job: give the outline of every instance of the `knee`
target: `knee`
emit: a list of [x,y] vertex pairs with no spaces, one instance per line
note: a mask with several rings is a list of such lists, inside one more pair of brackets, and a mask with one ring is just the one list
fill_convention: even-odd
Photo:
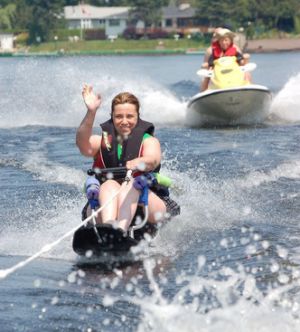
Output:
[[119,191],[120,185],[117,181],[113,180],[109,180],[105,181],[102,185],[101,183],[100,189],[100,193],[103,193],[105,191],[112,192],[116,192],[118,189]]
[[140,195],[140,191],[134,188],[133,183],[133,181],[130,181],[132,182],[122,184],[122,189],[119,194],[118,198],[120,202],[122,202],[129,199],[135,202],[135,201],[137,202]]

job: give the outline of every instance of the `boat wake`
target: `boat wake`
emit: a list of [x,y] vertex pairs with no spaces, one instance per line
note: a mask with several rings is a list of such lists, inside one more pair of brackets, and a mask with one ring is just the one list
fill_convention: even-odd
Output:
[[110,115],[111,101],[114,96],[122,91],[128,91],[134,93],[141,101],[141,116],[149,121],[153,121],[157,125],[177,125],[182,123],[185,115],[185,105],[167,88],[141,73],[130,70],[126,67],[120,67],[118,71],[110,66],[104,66],[101,70],[101,76],[95,79],[94,68],[85,71],[71,63],[67,63],[62,60],[59,66],[54,66],[52,70],[48,70],[45,74],[42,67],[36,70],[36,64],[33,60],[29,60],[25,63],[16,65],[14,76],[10,77],[9,88],[17,97],[12,104],[9,98],[0,99],[0,109],[9,109],[9,112],[1,113],[1,128],[11,128],[28,126],[77,127],[80,123],[85,113],[85,107],[81,95],[82,86],[86,82],[93,85],[95,91],[102,95],[102,105],[97,115],[96,124],[105,121]]
[[271,124],[289,124],[296,123],[300,122],[300,93],[299,89],[300,79],[300,73],[296,74],[298,75],[292,77],[285,85],[281,91],[276,95],[271,105],[271,112],[270,116],[268,120]]
[[256,171],[252,172],[247,176],[241,180],[237,180],[236,183],[240,186],[246,188],[251,188],[256,187],[262,184],[278,181],[280,178],[292,179],[290,180],[300,179],[300,160],[293,160],[295,161],[290,161],[283,163],[279,165],[275,168],[267,172],[260,171]]

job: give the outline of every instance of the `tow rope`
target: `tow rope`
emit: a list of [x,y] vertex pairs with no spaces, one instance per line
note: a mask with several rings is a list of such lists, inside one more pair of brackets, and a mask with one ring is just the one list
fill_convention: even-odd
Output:
[[[77,230],[91,220],[97,217],[99,213],[111,203],[120,193],[123,190],[124,186],[121,187],[105,204],[95,211],[93,211],[91,215],[82,221],[80,224],[73,228],[55,241],[46,245],[33,255],[22,261],[9,268],[5,269],[0,269],[0,279],[4,279],[11,274],[33,261],[44,253],[48,252],[56,246],[65,239],[73,234]],[[129,170],[126,175],[125,180],[127,186],[132,177],[132,172],[133,171]]]

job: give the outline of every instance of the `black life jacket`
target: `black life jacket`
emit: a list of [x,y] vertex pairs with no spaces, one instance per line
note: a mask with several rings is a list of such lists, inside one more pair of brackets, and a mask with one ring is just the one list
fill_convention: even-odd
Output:
[[[118,145],[119,143],[118,134],[115,128],[112,120],[110,119],[100,125],[102,129],[102,133],[101,146],[99,151],[96,155],[94,159],[93,168],[98,168],[102,169],[104,168],[121,167],[126,166],[126,162],[135,158],[143,156],[143,137],[145,133],[152,135],[154,134],[154,126],[152,123],[139,119],[137,125],[133,129],[131,133],[127,139],[123,139],[122,146],[122,155],[120,159],[118,159]],[[153,172],[159,172],[161,165],[157,165],[159,166]],[[136,176],[139,174],[135,174]]]

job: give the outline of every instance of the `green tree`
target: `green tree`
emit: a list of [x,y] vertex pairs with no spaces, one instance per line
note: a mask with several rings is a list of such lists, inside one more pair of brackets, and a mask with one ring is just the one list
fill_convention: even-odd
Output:
[[214,27],[227,25],[231,27],[232,29],[236,29],[242,26],[245,26],[248,21],[251,20],[251,16],[250,3],[252,1],[254,6],[257,4],[257,0],[199,0],[195,0],[195,6],[197,9],[197,16],[202,24]]
[[85,2],[95,6],[127,6],[127,2],[129,1],[123,0],[90,0]]
[[220,26],[227,22],[232,20],[231,17],[234,7],[233,9],[232,1],[226,0],[223,1],[219,0],[197,0],[196,6],[197,8],[197,16],[204,25],[213,26]]
[[289,26],[289,29],[293,26],[294,17],[296,8],[299,8],[299,0],[267,0],[260,2],[257,0],[249,0],[249,6],[251,14],[251,21],[256,22],[260,22],[267,29],[277,29],[277,28],[285,30],[288,29],[287,26]]
[[291,29],[294,21],[296,8],[299,10],[299,0],[266,0],[262,1],[258,0],[195,0],[195,5],[197,8],[197,15],[203,24],[211,26],[219,26],[225,23],[229,23],[234,28],[241,26],[247,27],[247,22],[255,22],[256,27],[266,29]]
[[145,26],[145,27],[154,26],[158,26],[161,20],[162,12],[161,14],[161,9],[162,7],[167,5],[169,1],[167,0],[128,0],[128,3],[132,8],[130,12],[130,20],[134,23],[138,22],[139,20],[144,22]]
[[0,7],[0,29],[5,30],[11,30],[13,27],[13,23],[16,12],[16,5],[14,4],[9,4],[4,7]]
[[12,1],[8,0],[0,0],[0,9],[2,6],[2,8],[7,6],[8,5],[12,3]]
[[78,5],[79,1],[77,0],[65,0],[64,2],[64,6],[74,6]]
[[25,2],[25,0],[15,0],[16,7],[16,11],[13,22],[13,28],[16,30],[27,30],[28,28],[29,22],[31,21],[32,17],[31,9]]
[[49,40],[50,30],[58,27],[60,23],[63,19],[63,12],[64,0],[54,0],[50,1],[46,0],[25,0],[26,5],[29,7],[31,14],[31,18],[27,25],[29,32],[29,43],[43,42]]

